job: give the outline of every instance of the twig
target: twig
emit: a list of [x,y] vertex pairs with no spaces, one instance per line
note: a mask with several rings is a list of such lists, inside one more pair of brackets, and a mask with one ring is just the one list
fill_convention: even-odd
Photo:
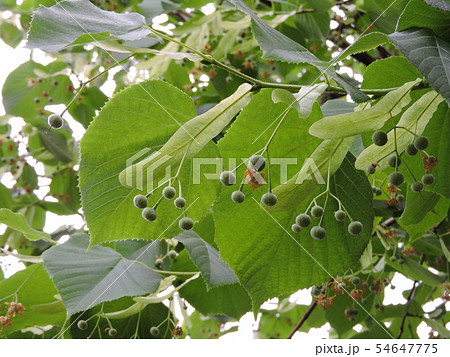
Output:
[[287,339],[291,339],[295,333],[296,332],[301,328],[304,323],[309,317],[314,310],[317,305],[317,301],[315,298],[313,302],[308,309],[297,324],[291,332],[287,338]]
[[407,301],[405,309],[406,309],[405,313],[402,318],[401,324],[399,329],[399,333],[397,337],[397,339],[400,339],[402,335],[404,330],[404,326],[406,321],[407,316],[409,316],[408,309],[409,311],[409,305],[411,304],[412,298],[414,294],[416,287],[417,281],[415,280],[413,284],[413,286],[407,298]]

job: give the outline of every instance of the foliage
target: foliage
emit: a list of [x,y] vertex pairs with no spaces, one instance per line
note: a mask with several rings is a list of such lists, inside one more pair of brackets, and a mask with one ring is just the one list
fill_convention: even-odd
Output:
[[[448,22],[450,14],[445,1],[429,0],[390,1],[358,0],[215,1],[199,0],[68,0],[54,1],[0,1],[0,34],[5,46],[26,47],[31,54],[43,51],[48,62],[42,65],[33,54],[8,75],[1,91],[5,113],[0,119],[0,222],[5,231],[0,237],[1,256],[15,256],[26,268],[10,276],[0,268],[0,337],[9,338],[217,338],[237,331],[236,321],[248,312],[259,318],[255,333],[256,338],[285,338],[330,323],[332,338],[417,338],[421,321],[430,327],[430,337],[448,338],[446,302],[449,298],[449,149],[450,57]],[[403,292],[407,303],[384,306],[383,299],[396,273],[411,279],[411,289]],[[80,228],[64,224],[55,231],[43,230],[51,218],[50,212],[63,221],[76,215],[86,223]],[[310,289],[313,301],[309,306],[295,302],[291,295],[301,289]],[[435,303],[436,311],[425,313],[424,304]],[[275,309],[265,303],[274,297]],[[357,334],[355,324],[363,326]]]

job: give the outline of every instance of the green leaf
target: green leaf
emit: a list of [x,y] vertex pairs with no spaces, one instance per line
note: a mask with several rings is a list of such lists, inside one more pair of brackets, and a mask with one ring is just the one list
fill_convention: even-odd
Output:
[[403,257],[404,263],[400,265],[396,262],[392,262],[388,260],[385,262],[407,277],[414,280],[421,281],[427,285],[434,286],[442,284],[445,282],[445,277],[437,275],[433,273],[414,260],[407,257]]
[[2,301],[2,315],[7,307],[3,302],[8,302],[17,301],[24,305],[25,309],[24,314],[12,318],[12,325],[3,327],[0,332],[0,336],[5,336],[13,332],[32,326],[41,326],[50,325],[61,326],[65,318],[65,312],[64,307],[56,297],[57,292],[52,281],[49,277],[42,264],[33,264],[24,270],[17,272],[9,278],[0,281],[0,301]]
[[[163,146],[158,152],[157,155],[153,154],[141,161],[128,167],[120,173],[119,178],[122,185],[140,188],[142,182],[144,182],[143,189],[149,191],[145,184],[149,178],[147,173],[151,172],[153,180],[157,180],[165,175],[167,166],[178,167],[183,160],[188,160],[198,154],[200,150],[224,129],[239,112],[243,108],[250,102],[252,94],[250,92],[252,87],[248,84],[242,84],[234,94],[225,99],[208,111],[190,120],[183,124]],[[161,157],[165,157],[169,159],[161,166]]]
[[363,102],[369,100],[369,97],[362,93],[347,80],[333,70],[327,62],[321,60],[301,45],[270,26],[261,19],[246,5],[240,0],[229,0],[234,5],[241,11],[251,17],[253,32],[256,39],[264,54],[264,58],[269,59],[273,59],[291,63],[308,63],[314,66],[332,78],[348,92],[356,102]]
[[450,103],[450,46],[447,42],[436,36],[431,30],[423,29],[409,29],[404,31],[392,33],[388,37],[394,44],[408,59],[425,77],[432,87],[446,99],[447,103]]
[[356,43],[354,43],[347,48],[336,58],[332,60],[332,64],[338,62],[344,59],[348,56],[357,53],[368,51],[384,44],[389,41],[388,40],[385,34],[378,32],[372,32],[357,38]]
[[415,193],[409,190],[407,195],[406,206],[400,219],[403,225],[407,225],[419,223],[427,214],[431,210],[432,210],[437,203],[440,199],[440,196],[431,192],[427,192],[425,191],[420,194]]
[[436,34],[446,41],[450,41],[450,30],[448,24],[450,21],[450,13],[441,10],[441,9],[431,6],[422,0],[410,0],[408,3],[399,19],[396,31],[401,31],[413,27],[425,27],[433,30]]
[[222,319],[215,316],[211,317],[206,317],[202,315],[197,311],[195,311],[185,320],[183,328],[187,330],[186,333],[192,339],[217,339],[229,333],[234,332],[238,330],[238,326],[233,326],[227,329],[223,324],[227,320],[223,321]]
[[51,241],[50,235],[44,232],[38,231],[32,228],[25,219],[24,215],[19,213],[15,213],[5,208],[0,208],[0,222],[17,231],[23,233],[26,238],[31,241],[43,240],[47,241]]
[[[91,246],[101,242],[133,238],[155,239],[162,236],[170,238],[179,233],[178,227],[173,227],[180,217],[180,211],[175,208],[172,200],[163,200],[158,207],[158,221],[150,223],[141,218],[141,211],[135,208],[133,204],[134,195],[148,192],[122,186],[119,181],[119,173],[132,163],[139,161],[141,157],[162,147],[183,123],[196,116],[195,108],[191,99],[179,90],[167,83],[160,81],[148,81],[130,87],[115,95],[104,107],[88,128],[80,144],[81,156],[79,183],[84,214],[90,229]],[[192,205],[187,212],[192,219],[199,220],[215,200],[219,186],[218,180],[208,180],[203,176],[199,184],[193,184],[192,160],[188,160],[182,168],[179,176],[188,207]],[[199,155],[204,158],[216,158],[218,154],[216,145],[210,142]],[[160,187],[149,200],[156,202],[162,190]]]
[[433,330],[438,332],[440,336],[441,336],[446,339],[449,339],[450,337],[450,332],[444,325],[439,322],[432,319],[427,318],[423,318],[423,321],[425,321],[427,325],[433,329]]
[[308,118],[311,114],[313,106],[317,99],[326,89],[328,85],[322,83],[311,86],[303,86],[298,93],[293,94],[286,90],[280,89],[275,89],[272,93],[272,99],[274,103],[283,102],[294,108],[298,111],[300,118]]
[[135,247],[128,247],[127,254],[120,253],[108,247],[98,246],[86,251],[89,244],[89,237],[85,234],[72,235],[70,240],[63,244],[51,248],[42,255],[44,265],[60,294],[69,316],[77,312],[86,310],[102,302],[114,300],[126,296],[135,296],[153,292],[157,289],[161,280],[161,276],[152,270],[158,247],[158,240],[151,243],[129,242]]
[[339,205],[330,197],[326,206],[323,224],[329,235],[322,241],[311,239],[309,229],[304,229],[298,234],[291,233],[290,228],[294,222],[296,215],[304,211],[314,196],[320,192],[316,190],[306,200],[298,202],[299,207],[295,210],[270,214],[249,197],[243,204],[237,205],[229,199],[230,192],[223,191],[214,207],[214,217],[216,224],[216,242],[220,249],[221,256],[235,272],[239,280],[249,293],[256,311],[263,301],[273,297],[291,293],[299,289],[308,287],[314,284],[320,284],[347,269],[355,268],[359,263],[359,259],[371,235],[373,217],[371,188],[364,174],[354,169],[353,160],[350,156],[331,178],[330,187],[332,193],[338,196],[354,220],[358,220],[364,224],[364,232],[358,237],[350,236],[347,230],[348,221],[342,222],[335,221],[334,214]]
[[0,182],[0,208],[11,208],[13,203],[12,197],[11,195],[11,191],[6,187],[2,184]]
[[143,15],[135,13],[130,13],[122,14],[110,11],[101,10],[87,0],[73,0],[69,1],[62,1],[50,7],[41,6],[34,12],[30,30],[29,30],[27,48],[38,48],[47,52],[58,52],[73,42],[80,36],[86,34],[104,33],[107,32],[119,39],[124,40],[135,40],[143,38],[150,34],[150,30],[146,28],[146,21]]
[[374,163],[378,163],[381,171],[389,166],[387,161],[389,154],[393,153],[396,147],[400,154],[414,139],[414,135],[410,132],[413,132],[417,135],[421,135],[434,113],[437,109],[439,104],[443,101],[442,97],[434,91],[430,91],[421,97],[404,112],[397,124],[398,129],[392,130],[388,133],[388,142],[383,146],[376,146],[374,143],[364,150],[358,157],[356,164],[357,169],[362,170]]
[[[8,75],[2,90],[3,102],[6,113],[24,118],[25,120],[35,118],[42,110],[48,102],[48,98],[53,98],[53,104],[68,102],[73,94],[66,92],[67,86],[73,86],[68,76],[59,74],[67,67],[65,63],[61,61],[55,61],[45,66],[32,61],[28,61],[18,67]],[[35,97],[39,99],[39,104],[34,101]],[[49,96],[47,97],[42,96],[44,92]],[[58,86],[52,83],[57,80]]]
[[439,237],[439,241],[442,249],[442,251],[444,254],[448,262],[450,262],[450,253],[445,243],[441,237]]
[[[76,214],[80,206],[80,194],[77,185],[77,172],[74,171],[73,168],[68,168],[53,173],[52,180],[50,187],[50,191],[51,195],[59,200],[61,204],[68,208],[72,214]],[[46,203],[52,203],[51,201]]]
[[104,105],[108,98],[98,87],[90,87],[84,89],[80,95],[78,100],[68,109],[73,118],[82,124],[86,128],[87,128],[95,115],[95,111],[100,109]]
[[68,141],[67,134],[65,136],[63,132],[59,131],[58,132],[41,129],[39,132],[40,137],[45,148],[55,156],[55,158],[64,163],[72,162],[73,156],[71,150],[68,145]]
[[361,88],[368,89],[381,89],[386,88],[388,82],[390,87],[400,87],[409,82],[421,77],[421,75],[415,67],[404,57],[388,57],[390,58],[380,59],[370,64],[366,69],[364,73],[364,77]]
[[355,103],[351,103],[341,99],[334,99],[326,101],[326,103],[321,106],[321,110],[325,118],[326,117],[353,112],[356,105]]
[[[431,196],[436,194],[426,191],[421,191],[424,198],[423,202],[420,194],[413,192],[408,188],[406,199],[406,206],[412,205],[413,200],[418,211],[422,202],[424,204],[423,208],[426,214],[420,221],[416,221],[408,220],[408,225],[400,218],[399,222],[409,235],[409,243],[413,242],[423,237],[423,235],[445,219],[448,215],[449,201],[439,195],[435,195],[440,198],[431,210],[427,211],[427,197],[429,201]],[[411,207],[410,213],[415,214],[421,219],[422,214],[415,211]]]
[[413,86],[421,81],[417,80],[407,83],[398,89],[387,93],[380,101],[370,108],[360,111],[328,117],[318,121],[310,127],[309,133],[323,139],[338,139],[353,136],[368,131],[373,131],[381,128],[388,119],[400,113],[402,108],[410,103],[410,98],[409,93]]
[[[326,181],[318,182],[319,178],[326,178],[329,170],[331,176],[340,166],[355,138],[346,138],[339,140],[326,140],[320,144],[305,163],[297,174],[290,178],[287,182],[275,187],[273,192],[278,198],[278,203],[270,211],[275,211],[292,209],[309,196],[311,192],[317,188],[319,184],[324,184]],[[315,166],[311,166],[313,162]]]
[[200,271],[208,289],[214,287],[236,283],[238,282],[236,275],[222,259],[220,259],[218,251],[200,238],[197,233],[190,231],[186,231],[173,238],[183,243],[191,259]]
[[[202,279],[195,279],[179,290],[180,296],[185,299],[198,311],[204,315],[225,315],[237,320],[247,312],[251,310],[251,301],[249,296],[245,289],[237,282],[230,285],[225,285],[209,288]],[[195,270],[195,266],[189,258],[186,252],[181,252],[172,265],[170,270],[177,271],[191,271]]]

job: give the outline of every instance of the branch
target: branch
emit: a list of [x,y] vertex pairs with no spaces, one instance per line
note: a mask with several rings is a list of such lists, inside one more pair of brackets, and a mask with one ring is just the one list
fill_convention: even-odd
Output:
[[407,298],[407,301],[405,309],[407,309],[406,310],[402,318],[401,324],[399,329],[399,333],[397,337],[397,339],[400,339],[402,335],[404,330],[404,326],[406,321],[407,316],[410,314],[408,313],[409,307],[410,303],[411,305],[412,298],[414,294],[416,287],[417,281],[415,280],[413,284],[413,286]]
[[308,309],[297,324],[291,332],[287,338],[287,339],[291,339],[295,333],[296,332],[301,328],[304,323],[309,317],[314,310],[317,305],[317,301],[315,298],[313,302]]

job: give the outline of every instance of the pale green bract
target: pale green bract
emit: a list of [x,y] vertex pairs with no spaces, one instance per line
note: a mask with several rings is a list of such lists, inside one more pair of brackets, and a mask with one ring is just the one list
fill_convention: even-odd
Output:
[[421,135],[425,129],[429,121],[439,105],[444,99],[439,94],[434,91],[430,91],[421,97],[404,112],[397,125],[399,128],[392,130],[388,133],[388,140],[386,145],[382,146],[371,145],[362,152],[356,160],[355,167],[360,170],[364,170],[368,166],[374,163],[379,163],[379,171],[388,167],[387,158],[394,151],[396,146],[399,153],[405,149],[408,144],[412,143],[414,137],[411,131],[417,135]]
[[409,93],[412,88],[421,81],[418,78],[417,80],[406,83],[401,87],[394,91],[388,92],[380,101],[370,108],[362,111],[328,117],[318,121],[311,126],[309,130],[310,134],[323,139],[338,139],[352,136],[369,131],[374,131],[382,127],[388,119],[400,113],[402,108],[408,104],[411,99]]

